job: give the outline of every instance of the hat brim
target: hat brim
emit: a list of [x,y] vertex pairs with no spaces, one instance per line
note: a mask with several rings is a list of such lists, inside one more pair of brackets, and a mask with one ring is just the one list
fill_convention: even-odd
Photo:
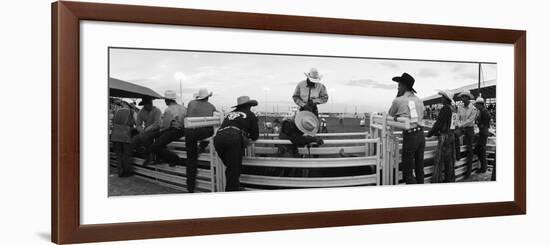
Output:
[[438,94],[442,96],[450,101],[453,101],[453,98],[449,97],[449,95],[443,91],[438,91]]
[[466,96],[469,97],[471,99],[475,98],[472,96],[474,95],[467,93],[469,94],[465,93],[461,93],[457,96],[460,97]]
[[250,100],[244,103],[238,104],[234,106],[231,107],[234,108],[235,108],[239,106],[246,105],[257,106],[258,104],[259,103],[255,100]]
[[[398,83],[406,81],[404,80],[403,79],[403,78],[399,76],[400,77],[393,77],[392,79],[393,81]],[[410,91],[414,93],[418,93],[417,92],[412,86],[408,88],[410,89]]]
[[313,82],[319,82],[322,78],[322,76],[317,77],[319,78],[314,78],[309,75],[308,73],[304,73],[309,80]]
[[[319,129],[319,120],[317,116],[316,115],[309,111],[299,111],[296,115],[294,119],[294,122],[297,128],[303,133],[307,135],[312,135],[312,136],[316,135]],[[311,117],[315,118],[316,122],[315,128],[312,130],[308,130],[303,127],[301,123],[298,123],[305,117]]]
[[196,100],[200,100],[208,98],[212,96],[213,94],[213,92],[211,92],[205,96],[201,97],[199,96],[195,96],[195,98]]

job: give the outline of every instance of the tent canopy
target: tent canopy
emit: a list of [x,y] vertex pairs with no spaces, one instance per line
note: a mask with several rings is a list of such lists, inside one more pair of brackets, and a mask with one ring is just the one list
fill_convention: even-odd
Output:
[[[483,98],[487,99],[488,98],[496,98],[496,80],[491,80],[489,81],[485,81],[481,83],[480,90]],[[479,95],[478,88],[478,83],[468,85],[450,90],[454,95],[454,100],[459,102],[458,94],[463,91],[468,90],[476,99]],[[441,95],[436,94],[422,99],[425,105],[429,105],[441,103],[440,102]]]
[[162,99],[163,97],[151,89],[143,86],[138,85],[128,82],[114,78],[110,77],[109,80],[109,96],[115,97],[126,98],[141,98],[147,96],[157,99]]

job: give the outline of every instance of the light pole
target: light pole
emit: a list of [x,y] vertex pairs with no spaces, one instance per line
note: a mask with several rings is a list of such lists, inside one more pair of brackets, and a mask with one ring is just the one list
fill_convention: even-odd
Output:
[[335,113],[334,112],[334,96],[335,88],[330,88],[329,90],[330,94],[331,95],[329,95],[331,99],[330,98],[331,102],[331,112]]
[[179,80],[180,90],[180,99],[183,106],[184,103],[182,93],[183,89],[182,82],[185,78],[185,74],[182,72],[175,72],[174,74],[174,78],[177,80]]
[[267,114],[268,110],[267,103],[268,97],[268,93],[270,89],[268,87],[264,87],[263,89],[265,93],[265,99],[264,103],[266,104],[264,106],[265,110],[264,108],[265,117],[264,126],[266,125],[267,121]]

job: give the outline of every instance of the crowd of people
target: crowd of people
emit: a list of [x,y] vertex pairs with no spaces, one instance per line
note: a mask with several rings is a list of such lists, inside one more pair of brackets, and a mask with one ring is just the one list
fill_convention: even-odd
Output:
[[[115,111],[113,117],[111,139],[118,161],[118,176],[125,177],[133,175],[133,157],[134,151],[143,155],[145,166],[166,162],[171,166],[181,165],[186,166],[187,188],[188,192],[195,192],[198,155],[205,150],[209,143],[206,139],[214,135],[213,146],[226,168],[226,191],[238,191],[243,189],[238,181],[243,168],[242,163],[244,151],[250,142],[259,139],[258,119],[251,109],[259,103],[248,96],[239,96],[233,110],[224,117],[219,129],[215,132],[213,127],[185,128],[184,121],[185,117],[209,117],[214,115],[216,108],[208,100],[214,94],[202,87],[186,106],[176,103],[176,93],[171,90],[165,91],[164,98],[167,108],[162,112],[153,105],[153,98],[144,96],[138,106],[143,106],[136,114],[132,108],[120,108]],[[484,172],[487,168],[485,153],[490,115],[481,98],[476,99],[475,107],[469,102],[474,97],[467,91],[460,94],[463,104],[454,108],[453,95],[447,91],[441,91],[443,107],[439,111],[434,125],[427,136],[437,136],[439,140],[435,162],[433,182],[454,182],[454,162],[459,159],[459,136],[464,134],[464,143],[467,149],[467,167],[466,176],[470,176],[472,165],[473,126],[475,122],[480,129],[477,153],[482,165],[480,171]],[[292,144],[279,147],[279,156],[298,157],[298,147],[317,147],[325,142],[315,134],[322,128],[326,129],[326,123],[319,119],[317,105],[326,103],[329,99],[326,88],[320,81],[322,76],[313,67],[297,85],[292,98],[300,109],[277,124],[279,139],[289,139]],[[424,183],[424,168],[423,164],[425,141],[422,119],[424,112],[423,102],[415,95],[414,78],[406,73],[392,79],[398,83],[398,93],[389,110],[389,114],[396,119],[403,116],[411,120],[412,127],[403,131],[403,141],[402,162],[404,179],[407,184]],[[187,156],[183,159],[166,147],[169,143],[184,137]]]

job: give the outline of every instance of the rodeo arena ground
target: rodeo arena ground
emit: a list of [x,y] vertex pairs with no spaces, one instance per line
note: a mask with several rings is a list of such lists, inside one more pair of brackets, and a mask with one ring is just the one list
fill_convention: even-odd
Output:
[[[416,123],[407,118],[388,115],[388,112],[350,113],[315,113],[315,118],[307,119],[315,124],[310,135],[315,138],[292,149],[293,142],[287,137],[281,137],[283,122],[301,111],[298,105],[285,112],[264,112],[261,107],[252,108],[256,117],[259,137],[248,142],[242,153],[242,166],[238,175],[238,190],[247,191],[272,190],[304,188],[325,188],[408,184],[403,173],[402,155],[404,131],[414,129],[412,125],[418,123],[426,136],[423,154],[423,178],[413,167],[416,183],[495,181],[496,163],[496,82],[487,81],[481,85],[477,83],[449,90],[421,99],[424,111]],[[181,161],[170,163],[161,157],[155,155],[152,162],[143,146],[129,149],[128,159],[124,159],[120,149],[110,136],[108,196],[144,195],[197,192],[223,192],[227,190],[229,174],[214,145],[214,136],[222,130],[224,121],[230,112],[216,111],[211,117],[185,117],[183,121],[184,131],[205,128],[214,129],[209,137],[201,139],[193,148],[197,153],[196,170],[191,172],[195,178],[194,183],[189,182],[188,159],[188,147],[185,133],[165,146],[166,150],[175,154]],[[439,135],[430,134],[431,128],[443,112],[442,97],[452,97],[452,104],[460,104],[465,92],[471,96],[472,104],[476,104],[482,95],[482,102],[490,117],[490,125],[486,139],[485,155],[487,163],[484,170],[480,161],[479,128],[475,124],[470,156],[472,160],[471,169],[468,169],[468,147],[465,143],[465,134],[455,134],[458,145],[453,146],[452,172],[446,167],[444,172],[436,163]],[[135,118],[143,101],[167,99],[170,95],[158,93],[149,88],[115,78],[109,78],[109,105],[110,133],[114,134],[116,129],[117,111],[124,109],[129,110]],[[239,97],[237,103],[259,104],[249,98]],[[195,99],[208,91],[203,89],[197,92]],[[439,170],[444,177],[433,176]],[[122,166],[126,160],[130,166]],[[445,175],[451,172],[452,179]],[[305,131],[298,125],[299,130]]]

